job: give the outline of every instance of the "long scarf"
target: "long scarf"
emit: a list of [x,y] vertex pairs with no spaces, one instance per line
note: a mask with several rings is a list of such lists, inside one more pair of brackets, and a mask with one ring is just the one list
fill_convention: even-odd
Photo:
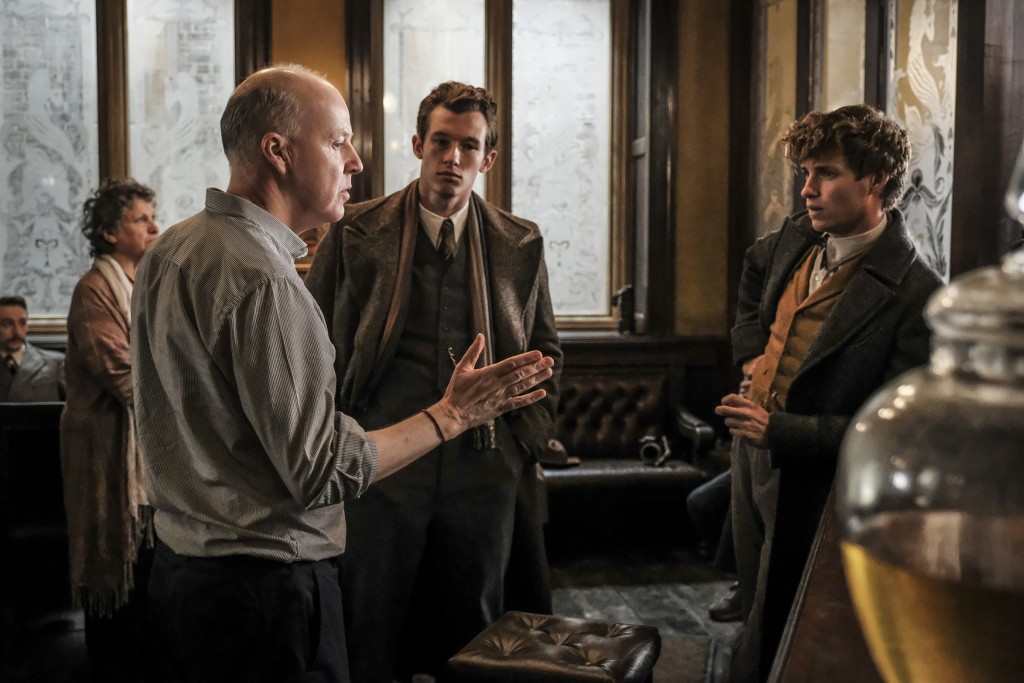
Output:
[[[482,218],[478,202],[471,197],[470,204],[471,208],[464,235],[468,237],[467,242],[470,265],[470,286],[471,316],[475,332],[482,332],[485,336],[485,345],[482,355],[482,368],[491,365],[494,361],[493,330],[490,301],[491,301],[484,240],[482,236]],[[474,447],[478,450],[496,448],[495,422],[493,419],[475,429],[473,433]]]
[[[490,294],[485,242],[483,238],[483,222],[478,202],[471,196],[471,206],[464,234],[467,239],[470,268],[470,287],[471,317],[474,335],[479,332],[485,335],[485,346],[478,362],[478,367],[486,367],[494,362],[493,328],[490,301]],[[379,348],[376,365],[378,371],[370,383],[371,388],[376,383],[385,360],[394,349],[397,339],[395,328],[399,320],[399,315],[411,286],[412,262],[419,225],[418,212],[418,186],[407,191],[403,215],[403,223],[397,272],[399,280],[390,303],[382,337],[385,341]],[[493,419],[473,429],[473,445],[478,451],[496,447],[495,424]]]
[[[102,515],[97,511],[97,519],[104,519],[117,529],[127,528],[129,537],[122,544],[119,557],[72,557],[71,577],[85,577],[87,573],[86,562],[107,564],[106,569],[99,570],[112,578],[117,577],[114,581],[102,580],[106,585],[74,585],[76,603],[80,603],[92,614],[103,617],[127,602],[129,592],[134,584],[134,565],[138,557],[138,549],[143,542],[152,547],[153,541],[152,510],[149,506],[143,481],[142,457],[137,444],[133,408],[124,405],[123,422],[125,426],[121,443],[123,468],[112,468],[123,473],[123,481],[108,483],[112,487],[124,487],[127,510],[105,510]],[[131,299],[133,286],[119,263],[111,255],[101,255],[95,259],[93,265],[111,289],[118,307],[128,323],[129,331],[131,324]],[[98,567],[93,566],[87,575],[95,576]],[[96,505],[103,505],[102,501],[96,501]]]

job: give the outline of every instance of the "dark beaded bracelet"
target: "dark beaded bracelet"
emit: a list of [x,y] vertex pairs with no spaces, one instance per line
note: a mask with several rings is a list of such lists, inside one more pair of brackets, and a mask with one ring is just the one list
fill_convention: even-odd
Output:
[[425,414],[432,424],[442,444],[446,442],[446,439],[442,430],[438,422],[434,416],[426,409],[422,409],[421,413]]

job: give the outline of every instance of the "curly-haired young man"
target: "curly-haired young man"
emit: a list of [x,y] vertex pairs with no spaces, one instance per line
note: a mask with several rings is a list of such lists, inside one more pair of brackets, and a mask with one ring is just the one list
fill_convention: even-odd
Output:
[[828,113],[812,112],[793,124],[784,138],[787,157],[802,174],[805,210],[788,217],[780,229],[758,240],[747,251],[739,289],[736,322],[732,334],[734,360],[751,380],[747,393],[726,395],[717,409],[733,436],[733,519],[739,581],[747,619],[734,647],[730,679],[738,681],[764,680],[770,669],[832,481],[842,436],[859,406],[881,385],[899,373],[928,361],[929,335],[922,316],[923,306],[941,281],[918,254],[895,206],[906,175],[910,153],[906,132],[871,106],[851,105]]

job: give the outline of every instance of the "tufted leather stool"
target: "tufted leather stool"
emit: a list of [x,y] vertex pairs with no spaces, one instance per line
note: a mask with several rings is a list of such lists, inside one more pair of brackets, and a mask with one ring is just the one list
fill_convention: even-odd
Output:
[[593,620],[541,615],[510,611],[478,635],[448,662],[451,681],[465,683],[573,683],[577,682],[640,683],[653,681],[652,670],[660,652],[661,639],[657,629],[651,626],[616,624]]

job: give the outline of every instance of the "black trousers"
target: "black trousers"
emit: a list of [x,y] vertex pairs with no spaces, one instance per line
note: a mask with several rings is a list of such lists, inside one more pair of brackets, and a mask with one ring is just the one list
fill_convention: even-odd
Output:
[[211,681],[349,681],[338,563],[335,559],[307,562],[285,563],[242,556],[218,558],[196,558],[177,555],[163,543],[158,544],[148,592],[153,636],[163,645],[163,669],[167,680],[197,683]]
[[352,678],[359,683],[389,683],[409,680],[416,674],[442,675],[449,658],[503,613],[504,580],[510,552],[518,481],[523,466],[517,461],[515,470],[501,451],[461,449],[459,438],[371,486],[359,500],[346,503],[347,543],[344,558],[344,594]]
[[152,653],[146,627],[147,617],[147,585],[154,558],[154,550],[144,545],[138,550],[139,556],[133,568],[134,584],[126,604],[116,609],[109,616],[97,617],[85,611],[85,633],[91,680],[97,683],[114,683],[120,681],[136,683],[150,679]]
[[686,503],[690,516],[701,540],[710,548],[715,549],[714,566],[724,571],[735,572],[736,566],[731,509],[731,470],[726,470],[695,489],[687,496]]

